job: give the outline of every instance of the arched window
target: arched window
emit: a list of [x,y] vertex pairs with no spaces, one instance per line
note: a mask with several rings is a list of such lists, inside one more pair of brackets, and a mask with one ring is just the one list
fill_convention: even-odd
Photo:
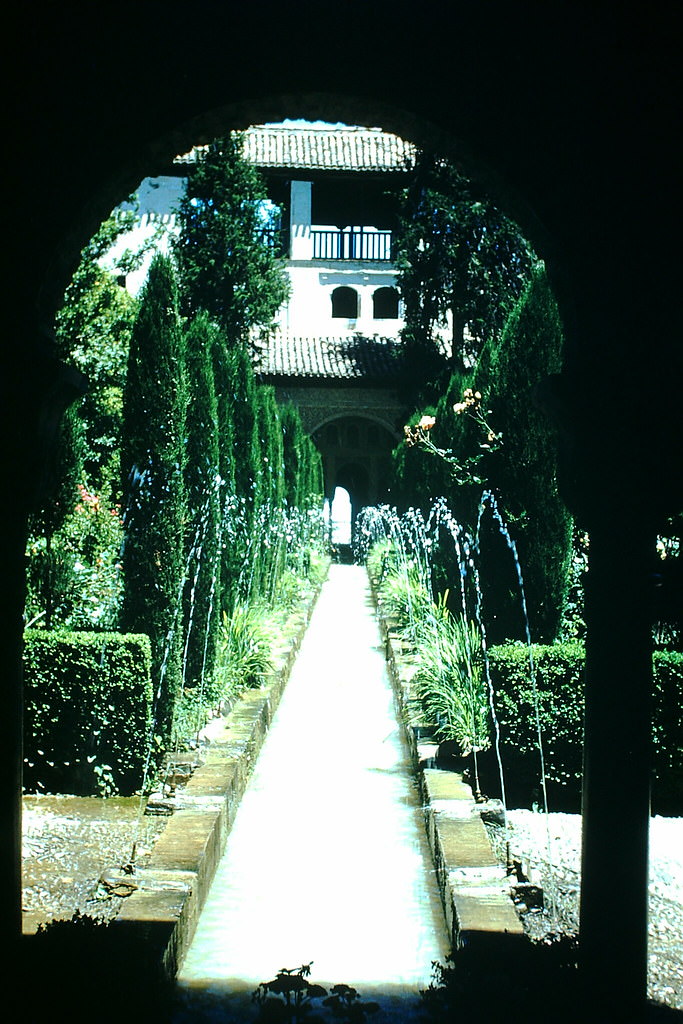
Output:
[[347,286],[342,286],[334,289],[332,293],[332,318],[355,319],[358,317],[358,294],[354,289]]
[[399,314],[399,297],[397,289],[390,287],[380,287],[373,294],[373,315],[374,319],[397,319]]

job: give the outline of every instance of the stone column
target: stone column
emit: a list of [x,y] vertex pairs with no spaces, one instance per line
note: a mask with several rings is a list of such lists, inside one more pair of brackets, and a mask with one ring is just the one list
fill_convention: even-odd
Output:
[[310,261],[313,256],[313,242],[311,234],[312,200],[312,182],[294,180],[291,184],[290,219],[290,259],[295,260]]
[[580,947],[581,969],[590,1020],[627,1020],[635,1022],[645,1020],[647,983],[648,861],[651,759],[652,624],[650,600],[655,539],[644,524],[631,521],[628,511],[614,505],[609,521],[598,522],[591,531],[586,596],[587,639],[586,643],[584,761],[582,816],[583,822],[580,917]]
[[647,1008],[648,860],[651,775],[651,736],[653,578],[656,534],[667,506],[675,507],[676,496],[663,471],[671,457],[669,437],[681,436],[666,424],[665,401],[655,415],[641,398],[638,378],[616,362],[601,388],[598,375],[563,375],[550,380],[538,398],[559,426],[561,489],[580,526],[589,533],[589,564],[585,592],[586,644],[580,924],[580,977],[585,1005],[580,1020],[644,1022]]

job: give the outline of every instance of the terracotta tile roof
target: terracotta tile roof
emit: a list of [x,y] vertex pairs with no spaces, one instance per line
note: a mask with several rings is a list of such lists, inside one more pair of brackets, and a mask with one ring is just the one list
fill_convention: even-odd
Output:
[[[415,148],[405,140],[380,130],[355,127],[333,128],[291,128],[259,125],[249,128],[245,133],[245,156],[259,167],[287,167],[295,169],[373,171],[381,172],[406,170],[414,164]],[[175,164],[194,163],[196,149],[176,158]]]
[[294,337],[284,334],[276,334],[258,342],[254,366],[257,374],[263,378],[281,377],[314,380],[337,379],[390,383],[397,378],[401,368],[401,343],[394,338],[356,336],[340,338],[318,337]]

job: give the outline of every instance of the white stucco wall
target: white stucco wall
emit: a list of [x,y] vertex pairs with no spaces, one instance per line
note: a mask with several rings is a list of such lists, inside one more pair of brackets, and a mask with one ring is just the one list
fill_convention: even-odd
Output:
[[291,184],[290,191],[290,255],[293,260],[311,260],[313,253],[313,245],[311,232],[312,187],[311,182],[294,180]]
[[[396,337],[403,325],[403,319],[375,319],[373,315],[373,294],[379,287],[396,287],[396,276],[390,264],[339,263],[335,261],[311,263],[313,253],[311,234],[311,182],[292,181],[290,221],[292,253],[287,267],[292,287],[290,300],[282,309],[279,316],[279,325],[282,330],[301,337],[313,335],[335,337],[360,333],[371,336]],[[137,191],[139,221],[136,227],[120,239],[102,263],[117,273],[117,259],[124,250],[138,251],[151,240],[155,239],[154,251],[168,252],[172,233],[176,230],[176,211],[185,187],[185,178],[171,176],[144,178]],[[353,288],[359,295],[359,316],[354,320],[332,317],[332,292],[341,285]],[[126,275],[126,289],[136,296],[144,284],[153,252],[145,255],[139,270]],[[131,204],[123,204],[121,209],[135,209]]]
[[[121,236],[102,262],[107,269],[118,272],[118,261],[122,253],[128,250],[137,253],[154,238],[154,247],[144,256],[140,268],[126,275],[126,288],[132,295],[137,295],[145,283],[150,263],[155,252],[168,253],[170,237],[176,229],[175,211],[184,191],[186,179],[170,176],[162,176],[154,178],[144,178],[137,191],[137,208],[140,218],[134,229]],[[125,203],[119,208],[124,211],[137,209],[135,204]]]
[[[396,275],[388,265],[387,270],[337,269],[332,265],[324,268],[298,263],[290,263],[288,270],[293,291],[288,304],[281,312],[280,327],[297,336],[319,335],[337,337],[352,333],[375,334],[385,337],[396,337],[403,325],[403,319],[375,319],[373,315],[373,294],[379,287],[396,287]],[[339,286],[352,287],[359,295],[359,317],[353,321],[332,316],[332,293]]]

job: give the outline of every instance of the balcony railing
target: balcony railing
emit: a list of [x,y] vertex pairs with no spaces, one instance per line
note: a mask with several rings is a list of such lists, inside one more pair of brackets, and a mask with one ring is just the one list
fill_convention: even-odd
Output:
[[280,256],[284,256],[286,252],[286,241],[283,233],[280,228],[263,228],[257,234],[258,240],[274,250],[276,255]]
[[390,262],[392,258],[392,232],[360,227],[341,230],[312,228],[311,233],[313,244],[313,259],[328,260],[357,260]]

